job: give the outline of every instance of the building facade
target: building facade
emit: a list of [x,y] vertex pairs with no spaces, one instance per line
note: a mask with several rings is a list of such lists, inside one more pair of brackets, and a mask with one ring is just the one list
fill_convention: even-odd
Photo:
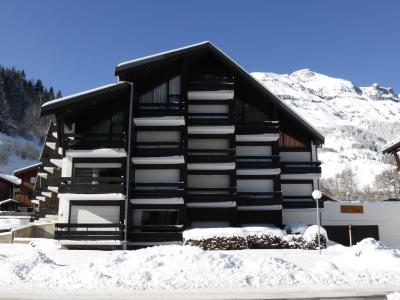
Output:
[[265,88],[224,53],[209,42],[198,44],[119,64],[116,68],[117,83],[45,103],[42,107],[42,116],[54,115],[54,122],[50,125],[41,160],[43,172],[39,171],[39,176],[44,180],[35,193],[43,203],[52,198],[58,199],[58,218],[56,237],[69,246],[94,245],[102,240],[102,245],[118,246],[123,244],[135,247],[180,241],[182,229],[195,227],[238,226],[246,224],[273,224],[280,226],[296,217],[296,211],[306,215],[314,212],[315,203],[310,195],[318,186],[321,171],[316,149],[324,142],[324,137],[303,119]]

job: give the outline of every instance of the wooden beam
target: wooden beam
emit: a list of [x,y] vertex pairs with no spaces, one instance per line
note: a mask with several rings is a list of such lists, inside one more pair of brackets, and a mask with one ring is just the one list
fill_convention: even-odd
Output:
[[400,170],[400,159],[398,154],[396,150],[394,153],[393,151],[393,154],[395,158],[398,170]]

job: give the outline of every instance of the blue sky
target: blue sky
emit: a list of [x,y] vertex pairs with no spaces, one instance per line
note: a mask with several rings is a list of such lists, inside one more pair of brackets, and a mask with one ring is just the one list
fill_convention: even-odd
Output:
[[399,72],[400,68],[400,1],[341,0],[323,1],[233,1],[207,1],[124,1],[120,0],[98,1],[43,0],[33,1],[7,0],[0,3],[0,64],[9,67],[14,66],[25,70],[28,78],[41,78],[45,84],[62,90],[66,95],[115,81],[114,68],[117,63],[138,57],[206,40],[210,40],[227,53],[249,71],[262,71],[284,73],[307,67],[324,74],[350,79],[358,85],[370,85],[376,81],[383,86],[391,86],[400,94]]

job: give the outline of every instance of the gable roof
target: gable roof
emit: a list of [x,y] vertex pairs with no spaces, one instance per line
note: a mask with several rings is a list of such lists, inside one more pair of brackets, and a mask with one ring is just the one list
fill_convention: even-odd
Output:
[[294,119],[321,144],[324,143],[325,138],[322,133],[321,133],[279,98],[270,91],[261,83],[225,53],[210,42],[208,41],[203,42],[176,49],[124,62],[117,65],[115,71],[115,75],[119,75],[127,70],[132,71],[147,64],[164,61],[186,55],[190,54],[191,52],[203,49],[206,50],[210,50],[231,67],[249,83],[267,97],[281,109]]
[[117,83],[111,84],[92,89],[79,93],[68,96],[50,101],[44,103],[41,107],[41,116],[45,116],[53,113],[58,110],[61,110],[67,106],[71,104],[83,101],[90,100],[97,97],[115,93],[119,92],[131,86],[128,82],[119,82]]
[[21,179],[20,179],[17,177],[12,175],[0,173],[0,181],[4,181],[10,184],[11,185],[15,186],[19,186],[21,183]]
[[398,139],[393,140],[382,147],[382,153],[385,154],[393,152],[399,149],[400,149],[400,138],[396,138]]
[[41,164],[42,166],[42,163],[40,162],[38,163],[37,163],[27,166],[24,167],[13,171],[13,175],[16,176],[17,176],[25,172],[33,170],[38,169]]

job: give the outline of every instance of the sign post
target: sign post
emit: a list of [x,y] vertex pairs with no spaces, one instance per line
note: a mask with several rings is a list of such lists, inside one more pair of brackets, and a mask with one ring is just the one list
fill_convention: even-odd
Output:
[[316,202],[317,212],[317,217],[318,235],[318,245],[319,253],[321,256],[321,248],[320,231],[320,218],[319,205],[319,201],[322,197],[322,195],[321,191],[317,190],[315,190],[312,192],[312,196]]

